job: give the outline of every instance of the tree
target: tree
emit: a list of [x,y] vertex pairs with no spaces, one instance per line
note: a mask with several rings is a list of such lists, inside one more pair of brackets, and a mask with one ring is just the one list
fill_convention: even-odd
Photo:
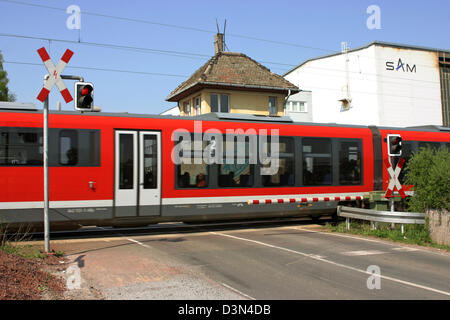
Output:
[[9,81],[7,77],[7,73],[3,68],[3,57],[0,51],[0,101],[11,101],[11,102],[16,100],[16,96],[13,94],[9,92],[8,86],[7,86]]
[[406,177],[406,184],[414,186],[414,196],[408,201],[410,211],[423,212],[428,209],[449,209],[450,205],[450,155],[449,151],[446,147],[442,147],[438,150],[428,147],[426,148],[421,148],[418,153],[414,153],[412,158],[408,161]]

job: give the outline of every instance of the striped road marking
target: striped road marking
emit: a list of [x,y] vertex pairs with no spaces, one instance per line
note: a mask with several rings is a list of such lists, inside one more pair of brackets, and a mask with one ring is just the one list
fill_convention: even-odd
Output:
[[354,251],[344,252],[341,254],[348,256],[362,256],[371,255],[384,254],[388,252],[386,252],[375,250],[361,250],[359,251]]
[[[324,258],[320,258],[315,255],[310,254],[278,246],[273,245],[259,241],[254,240],[246,238],[240,237],[218,232],[210,232],[208,233],[223,237],[227,237],[233,239],[247,242],[271,248],[310,258],[311,259],[332,265],[349,270],[368,275],[373,275],[366,270],[361,269],[347,265],[335,262]],[[396,278],[383,275],[378,276],[383,279],[409,286],[448,296],[450,297],[450,292],[445,291],[426,286],[403,280]]]

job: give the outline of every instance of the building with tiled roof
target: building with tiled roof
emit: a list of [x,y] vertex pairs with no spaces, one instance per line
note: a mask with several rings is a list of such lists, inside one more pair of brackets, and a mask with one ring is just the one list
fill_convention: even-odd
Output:
[[180,109],[181,115],[195,115],[213,112],[219,112],[242,113],[264,115],[284,115],[284,108],[286,97],[299,92],[299,88],[254,60],[242,53],[223,52],[223,34],[217,34],[215,38],[215,55],[191,76],[170,93],[166,100],[172,102],[177,102]]

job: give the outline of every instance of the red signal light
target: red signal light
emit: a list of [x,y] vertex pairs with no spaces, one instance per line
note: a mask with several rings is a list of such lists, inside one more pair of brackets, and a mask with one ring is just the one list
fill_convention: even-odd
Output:
[[93,105],[93,94],[94,88],[92,83],[82,82],[76,82],[75,85],[75,94],[76,92],[75,101],[75,108],[76,110],[87,111],[92,111]]

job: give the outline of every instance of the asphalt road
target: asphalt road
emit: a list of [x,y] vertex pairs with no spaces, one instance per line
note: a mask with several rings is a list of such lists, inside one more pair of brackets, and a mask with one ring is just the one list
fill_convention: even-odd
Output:
[[341,234],[322,232],[319,226],[300,224],[285,226],[214,231],[206,230],[202,232],[160,235],[144,235],[116,238],[56,241],[52,246],[69,254],[74,260],[83,261],[80,265],[82,277],[105,293],[106,298],[119,299],[302,299],[450,299],[450,254],[387,242],[362,238]]

